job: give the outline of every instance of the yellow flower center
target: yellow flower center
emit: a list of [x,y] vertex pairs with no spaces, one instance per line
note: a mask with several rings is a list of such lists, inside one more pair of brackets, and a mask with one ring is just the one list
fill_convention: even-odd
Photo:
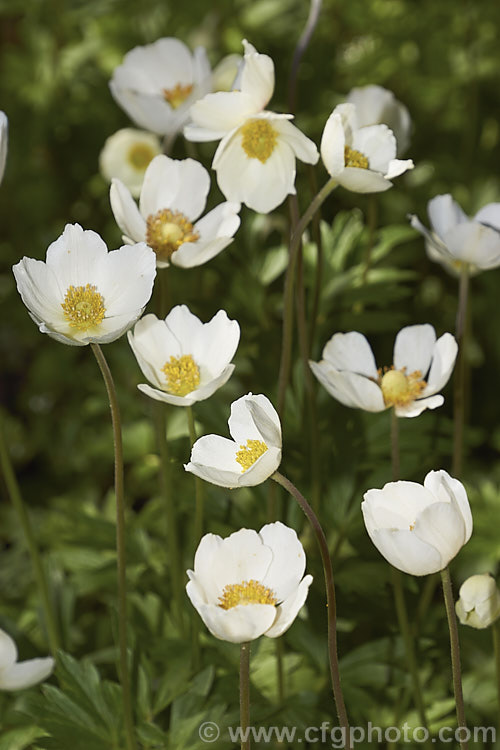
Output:
[[404,367],[402,370],[396,370],[390,367],[381,378],[379,382],[386,406],[405,406],[420,397],[426,386],[426,382],[422,378],[422,373],[418,370],[406,375]]
[[242,137],[242,147],[249,158],[255,158],[264,163],[266,162],[273,152],[277,142],[278,136],[277,132],[268,121],[261,119],[253,119],[244,124],[240,129]]
[[344,159],[345,167],[355,167],[357,168],[368,169],[369,163],[367,157],[359,151],[351,148],[347,145],[345,145],[344,152]]
[[143,143],[135,143],[129,150],[127,156],[128,162],[136,169],[141,170],[145,170],[155,155],[155,153],[152,147]]
[[268,449],[266,443],[262,441],[253,439],[248,439],[246,445],[240,445],[240,449],[236,454],[236,460],[242,467],[242,473],[249,469]]
[[181,397],[186,395],[196,389],[200,382],[200,371],[192,356],[190,355],[183,355],[179,357],[171,356],[169,361],[163,366],[162,370],[166,377],[168,392]]
[[199,233],[195,231],[192,223],[188,220],[184,214],[178,211],[171,211],[168,209],[163,209],[154,214],[149,215],[146,221],[147,226],[146,233],[146,240],[148,245],[153,248],[159,260],[168,262],[175,251],[184,243],[197,241],[200,237]]
[[96,327],[101,323],[105,316],[106,310],[103,297],[97,290],[95,285],[87,284],[84,286],[69,286],[65,296],[64,301],[61,305],[64,312],[64,317],[71,327],[83,332]]
[[223,594],[219,597],[218,606],[226,610],[234,607],[238,605],[259,604],[268,604],[276,606],[277,599],[272,590],[255,580],[252,579],[238,584],[229,584],[224,587]]
[[163,94],[164,98],[170,105],[173,109],[177,109],[189,96],[193,89],[193,85],[189,84],[185,85],[178,83],[171,89],[163,89]]

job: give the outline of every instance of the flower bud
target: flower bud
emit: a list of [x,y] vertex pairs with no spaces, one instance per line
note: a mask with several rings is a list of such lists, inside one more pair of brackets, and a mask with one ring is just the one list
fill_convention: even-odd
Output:
[[484,629],[491,625],[500,615],[500,592],[491,574],[481,574],[469,577],[462,585],[459,592],[459,598],[456,604],[456,613],[461,623],[477,629]]

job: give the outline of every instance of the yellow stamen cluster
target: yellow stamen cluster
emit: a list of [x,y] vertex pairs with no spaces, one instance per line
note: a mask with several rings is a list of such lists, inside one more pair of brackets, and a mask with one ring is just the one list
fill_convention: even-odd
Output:
[[167,383],[166,388],[168,392],[178,396],[184,396],[193,391],[197,388],[200,382],[200,371],[191,355],[183,355],[179,357],[171,356],[169,361],[163,366],[162,370],[165,375]]
[[141,170],[145,170],[155,155],[155,153],[151,146],[143,143],[135,143],[129,150],[127,156],[128,162],[136,169]]
[[190,95],[193,89],[193,85],[189,84],[185,85],[178,83],[171,89],[163,89],[163,95],[165,100],[170,104],[173,109],[177,109]]
[[175,251],[184,243],[197,241],[200,237],[199,233],[195,231],[193,225],[182,212],[163,209],[154,214],[149,215],[146,221],[146,241],[149,246],[153,248],[159,260],[168,262]]
[[367,157],[359,151],[351,148],[347,145],[345,145],[344,150],[344,161],[345,167],[355,167],[357,168],[368,169],[369,163]]
[[276,606],[277,599],[273,592],[262,584],[252,579],[238,584],[230,584],[226,585],[221,596],[218,601],[218,606],[226,610],[230,609],[238,605],[259,604],[268,604]]
[[242,137],[242,147],[249,158],[255,158],[264,163],[267,161],[273,152],[277,142],[278,137],[278,133],[268,121],[263,119],[253,119],[244,124],[240,129]]
[[406,368],[399,370],[392,368],[387,368],[384,375],[379,370],[379,383],[386,406],[405,406],[417,399],[421,396],[427,384],[422,378],[422,372],[417,370],[406,376]]
[[249,469],[268,449],[266,443],[262,441],[254,439],[248,439],[246,445],[240,445],[240,449],[236,454],[236,460],[242,467],[242,473]]
[[70,327],[82,332],[95,328],[102,322],[105,316],[106,310],[103,297],[97,290],[96,286],[87,283],[85,286],[69,286],[65,296],[64,301],[61,305],[64,312],[64,316]]

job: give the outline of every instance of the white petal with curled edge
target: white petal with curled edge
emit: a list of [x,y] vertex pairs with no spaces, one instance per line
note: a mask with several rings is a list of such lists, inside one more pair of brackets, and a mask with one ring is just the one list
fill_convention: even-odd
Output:
[[13,664],[0,670],[0,689],[11,691],[15,691],[25,689],[45,680],[51,673],[54,667],[54,660],[50,657],[44,658],[37,658]]
[[278,131],[283,139],[289,144],[297,158],[305,163],[312,164],[316,164],[319,158],[319,152],[314,142],[306,136],[294,125],[289,120],[282,118],[271,118],[273,127]]
[[304,549],[294,530],[280,522],[275,522],[262,527],[259,533],[264,543],[271,548],[273,554],[271,563],[265,575],[261,580],[262,584],[271,589],[275,595],[278,601],[283,601],[296,590],[304,574],[306,563]]
[[451,503],[436,502],[422,511],[416,518],[413,533],[422,541],[436,548],[440,553],[444,568],[454,558],[465,542],[465,525],[463,517]]
[[357,332],[335,333],[323,348],[322,358],[339,371],[351,371],[367,377],[377,379],[378,375],[375,359],[369,343],[363,334]]
[[345,156],[344,152],[345,142],[345,134],[341,116],[334,111],[327,120],[322,136],[320,147],[321,158],[327,171],[332,177],[336,178],[343,172],[345,164]]
[[474,220],[500,231],[500,203],[496,202],[487,205],[480,209],[474,216]]
[[319,363],[308,361],[314,374],[329,393],[341,403],[350,407],[364,409],[371,412],[380,412],[387,408],[379,385],[366,377],[353,372],[337,372],[326,360]]
[[449,231],[444,238],[450,253],[457,259],[474,265],[478,268],[484,270],[500,266],[500,235],[498,231],[482,224],[470,221],[462,223]]
[[239,605],[227,610],[211,605],[200,605],[197,609],[203,621],[213,636],[234,643],[243,643],[257,638],[264,634],[272,625],[276,617],[276,609],[273,605],[257,604],[250,604],[246,605]]
[[267,104],[271,98],[274,90],[274,64],[272,59],[267,55],[258,53],[254,47],[244,39],[243,44],[245,52],[244,57],[244,62],[241,74],[241,91],[248,95],[252,98],[256,112],[262,110]]
[[456,341],[452,334],[446,332],[436,341],[433,352],[431,367],[427,377],[427,385],[422,394],[424,397],[438,392],[445,386],[450,377],[454,367],[458,350],[458,346]]
[[190,472],[203,479],[219,486],[230,488],[238,487],[241,474],[241,466],[236,461],[236,453],[237,447],[234,441],[215,435],[206,435],[198,439],[193,445],[190,462],[184,465],[185,470]]
[[146,235],[146,223],[139,211],[138,207],[129,190],[119,179],[113,178],[110,189],[110,200],[111,206],[116,222],[123,233],[135,242],[145,241]]
[[15,642],[6,631],[0,629],[0,671],[7,667],[9,667],[17,661],[17,648]]
[[412,402],[405,406],[395,406],[395,412],[397,417],[412,418],[418,416],[427,409],[434,409],[439,407],[444,403],[444,399],[442,395],[433,395],[428,397],[419,399]]
[[424,486],[437,497],[442,500],[446,497],[449,501],[456,502],[464,521],[465,527],[465,542],[469,540],[473,529],[473,521],[470,506],[465,488],[461,482],[455,478],[451,477],[444,469],[437,471],[432,471],[427,474],[424,481]]
[[394,345],[393,362],[396,369],[400,370],[406,368],[406,374],[409,375],[414,372],[420,371],[421,377],[425,377],[430,368],[436,337],[434,328],[429,324],[420,324],[405,327],[398,332]]
[[385,179],[391,180],[409,170],[414,168],[414,162],[410,159],[404,160],[394,159],[389,162],[386,174],[384,175]]
[[262,440],[270,445],[281,447],[281,425],[277,412],[267,397],[262,394],[253,394],[249,393],[232,403],[230,416],[228,422],[230,434],[237,443],[245,443],[249,439]]
[[386,191],[392,187],[392,183],[388,180],[380,173],[369,169],[365,169],[354,167],[346,167],[340,176],[337,178],[339,183],[345,188],[354,192],[365,193],[373,193]]
[[309,588],[313,580],[312,575],[308,575],[303,578],[296,590],[291,593],[277,608],[277,613],[276,618],[272,626],[264,633],[267,637],[276,638],[283,634],[292,624],[306,600]]
[[387,171],[390,163],[396,157],[396,140],[391,130],[386,125],[380,124],[361,128],[354,132],[351,145],[353,149],[362,153],[368,160],[370,170],[380,172],[383,174]]
[[370,535],[374,544],[387,561],[403,572],[417,576],[428,575],[442,570],[445,566],[438,550],[418,538],[413,531],[394,531],[390,529],[377,529]]
[[430,222],[434,231],[443,241],[446,234],[458,224],[469,221],[469,219],[458,204],[455,202],[450,194],[437,195],[429,201],[427,208]]

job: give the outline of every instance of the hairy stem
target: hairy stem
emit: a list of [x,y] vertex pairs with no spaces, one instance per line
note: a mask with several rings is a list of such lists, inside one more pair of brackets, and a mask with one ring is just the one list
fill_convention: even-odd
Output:
[[[460,652],[457,621],[455,611],[455,607],[449,568],[445,568],[441,573],[445,605],[447,616],[450,636],[451,658],[453,681],[458,728],[467,728],[461,678]],[[468,750],[468,745],[467,741],[460,741],[460,746],[461,750]]]

